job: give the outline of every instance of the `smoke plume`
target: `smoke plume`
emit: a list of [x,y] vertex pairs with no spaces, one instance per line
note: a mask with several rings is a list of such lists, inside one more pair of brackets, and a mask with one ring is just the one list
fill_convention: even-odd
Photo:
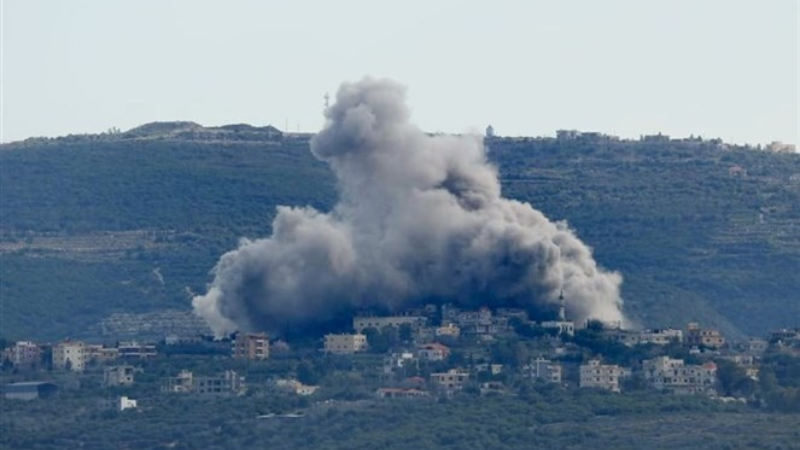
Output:
[[325,111],[326,125],[310,142],[313,154],[330,165],[338,179],[339,203],[327,214],[308,207],[279,207],[270,238],[241,241],[239,248],[223,255],[213,270],[214,278],[206,294],[193,298],[194,309],[220,337],[236,330],[281,332],[289,328],[322,327],[358,309],[375,309],[389,312],[428,302],[450,302],[463,307],[519,306],[539,315],[555,309],[559,292],[563,289],[569,318],[580,321],[591,318],[609,322],[623,321],[620,292],[621,275],[599,269],[590,251],[563,222],[552,222],[529,204],[503,198],[496,168],[488,162],[480,136],[429,136],[410,122],[404,88],[393,81],[368,78],[340,86],[335,103]]

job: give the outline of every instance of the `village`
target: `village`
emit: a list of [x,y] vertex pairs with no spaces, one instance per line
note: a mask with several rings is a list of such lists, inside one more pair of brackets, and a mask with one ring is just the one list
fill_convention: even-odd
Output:
[[524,310],[511,308],[462,310],[449,305],[432,305],[391,316],[364,314],[352,318],[351,328],[306,342],[273,341],[266,333],[237,333],[230,339],[215,340],[200,335],[168,335],[158,342],[121,341],[108,345],[69,340],[48,344],[20,341],[8,343],[3,353],[3,394],[6,400],[48,399],[57,403],[60,393],[74,391],[93,392],[118,411],[136,408],[149,397],[169,395],[196,396],[285,395],[308,398],[303,404],[370,397],[377,399],[406,399],[447,398],[460,395],[515,395],[521,389],[590,389],[625,395],[626,391],[649,390],[671,395],[695,395],[742,403],[753,402],[765,351],[800,357],[800,330],[778,330],[765,337],[730,344],[719,331],[692,322],[683,329],[629,330],[592,321],[580,325],[567,319],[563,295],[553,320],[534,322]]

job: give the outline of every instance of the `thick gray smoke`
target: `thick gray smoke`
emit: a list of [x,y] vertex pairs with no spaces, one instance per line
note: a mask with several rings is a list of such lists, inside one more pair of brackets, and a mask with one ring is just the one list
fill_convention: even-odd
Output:
[[590,251],[564,223],[554,223],[528,204],[503,198],[495,167],[487,162],[481,137],[429,136],[410,122],[404,88],[392,81],[369,78],[340,87],[335,103],[325,111],[326,126],[310,143],[315,156],[331,165],[338,180],[340,199],[332,212],[326,214],[310,208],[279,207],[271,238],[241,241],[239,248],[224,255],[213,270],[214,278],[206,295],[194,297],[193,306],[219,336],[238,330],[261,330],[274,331],[323,325],[357,309],[372,308],[393,311],[424,302],[450,302],[467,307],[492,306],[518,306],[533,311],[552,311],[562,288],[567,301],[567,315],[577,321],[592,318],[608,322],[623,321],[620,293],[621,275],[599,269]]

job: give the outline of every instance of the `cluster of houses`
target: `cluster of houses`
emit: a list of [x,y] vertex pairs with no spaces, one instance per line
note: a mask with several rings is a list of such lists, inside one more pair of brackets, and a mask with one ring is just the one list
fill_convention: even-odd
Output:
[[[355,358],[364,353],[375,353],[370,345],[371,336],[391,330],[404,337],[382,355],[375,370],[382,385],[375,394],[382,398],[417,398],[438,395],[453,395],[470,387],[483,394],[508,392],[505,381],[511,377],[519,380],[617,392],[625,391],[625,380],[637,375],[649,388],[675,394],[715,395],[718,383],[716,361],[726,359],[742,367],[750,378],[758,379],[758,357],[770,345],[767,340],[753,339],[732,349],[719,331],[691,323],[685,329],[627,330],[612,326],[595,329],[604,339],[630,347],[642,345],[660,346],[679,345],[698,357],[691,363],[665,354],[638,362],[634,368],[605,362],[603,357],[579,346],[572,337],[586,324],[576,324],[566,319],[564,299],[562,295],[557,315],[551,320],[536,322],[530,320],[524,310],[512,308],[465,310],[446,305],[439,307],[430,306],[395,316],[364,315],[353,318],[351,331],[325,335],[319,349],[320,358]],[[102,384],[108,387],[132,386],[143,369],[136,363],[158,356],[158,346],[153,342],[123,341],[112,347],[70,340],[43,347],[31,341],[18,341],[3,351],[3,361],[18,371],[37,372],[48,359],[50,369],[64,373],[84,371],[88,367],[102,371]],[[211,376],[182,369],[160,380],[160,392],[165,394],[218,395],[241,395],[249,389],[244,376],[231,369]],[[539,330],[530,339],[538,339],[540,352],[531,354],[527,362],[511,365],[493,359],[488,349],[493,342],[519,333],[520,327]],[[276,352],[288,348],[285,343],[271,344],[268,334],[239,332],[228,343],[230,358],[257,362],[270,360],[272,347]],[[25,381],[5,385],[4,390],[6,398],[26,399],[49,397],[58,392],[58,386],[48,382]],[[271,380],[272,387],[277,390],[303,396],[315,394],[320,386],[305,384],[290,376]],[[780,330],[771,334],[769,343],[789,349],[800,349],[800,330]],[[164,340],[165,345],[196,343],[196,338],[171,337]],[[125,399],[127,408],[135,408],[135,399]]]

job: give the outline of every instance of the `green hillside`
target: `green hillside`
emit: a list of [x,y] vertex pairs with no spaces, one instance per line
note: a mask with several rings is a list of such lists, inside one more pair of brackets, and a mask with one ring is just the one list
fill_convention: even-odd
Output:
[[[308,152],[308,137],[283,137],[272,128],[241,125],[207,129],[189,122],[145,125],[128,133],[31,140],[0,146],[0,286],[2,335],[17,338],[57,338],[81,335],[110,313],[189,308],[189,293],[202,291],[215,261],[241,237],[267,236],[276,205],[310,205],[327,211],[337,196],[331,172]],[[490,158],[500,166],[505,195],[530,202],[554,219],[567,220],[595,251],[598,262],[625,275],[626,310],[645,326],[682,325],[690,319],[718,325],[729,333],[759,334],[770,328],[799,325],[800,317],[800,156],[724,146],[717,141],[623,141],[596,137],[575,139],[494,139],[489,142]]]

